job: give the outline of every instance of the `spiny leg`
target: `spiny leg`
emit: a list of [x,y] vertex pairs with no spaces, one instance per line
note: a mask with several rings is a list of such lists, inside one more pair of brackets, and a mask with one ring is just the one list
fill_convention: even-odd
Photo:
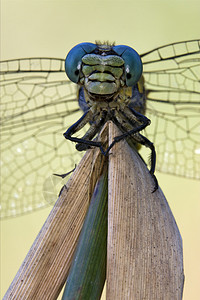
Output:
[[[139,114],[140,118],[140,122],[142,118],[143,121],[143,117],[145,117],[146,121],[147,122],[139,126],[137,126],[137,124],[135,116],[130,118],[129,119],[130,115],[129,113],[128,116],[123,112],[119,112],[119,113],[115,115],[114,121],[118,127],[121,127],[123,131],[127,131],[122,135],[116,138],[110,146],[111,147],[117,142],[122,139],[128,136],[131,136],[134,141],[147,147],[150,148],[151,152],[151,162],[150,173],[153,179],[155,184],[153,192],[155,192],[158,188],[158,183],[156,178],[154,174],[155,170],[156,159],[156,155],[155,148],[152,142],[151,142],[145,137],[138,132],[139,130],[140,132],[140,126],[145,126],[145,128],[148,124],[148,120],[146,117]],[[147,124],[146,126],[144,125]]]
[[[90,148],[92,146],[99,147],[102,153],[105,154],[104,150],[103,150],[101,142],[91,141],[90,138],[93,138],[97,132],[99,128],[97,124],[95,128],[95,123],[93,123],[92,127],[86,133],[83,137],[83,138],[72,137],[72,135],[84,127],[88,122],[92,122],[93,118],[94,118],[93,114],[91,110],[89,110],[75,123],[70,127],[69,127],[67,131],[63,134],[65,138],[74,142],[78,143],[77,147],[79,151],[85,150],[86,148]],[[103,120],[102,121],[100,117],[96,119],[100,121],[98,122],[96,122],[100,124]],[[86,147],[81,148],[80,144],[86,145],[84,146]],[[87,137],[88,139],[84,139]],[[80,150],[79,149],[80,146]]]
[[[114,138],[114,140],[107,149],[105,153],[106,153],[107,155],[110,150],[115,144],[116,143],[126,138],[127,137],[132,135],[142,130],[148,126],[149,124],[150,126],[150,120],[145,116],[137,112],[132,109],[130,109],[133,115],[131,121],[130,118],[124,112],[120,111],[115,113],[115,116],[112,118],[118,122],[115,122],[121,125],[118,127],[123,127],[123,122],[125,127],[125,123],[126,125],[125,130],[126,128],[126,132],[125,132],[121,135]],[[127,124],[129,123],[132,128],[133,129],[131,129],[127,131]],[[139,122],[139,126],[138,124]]]
[[95,146],[100,147],[100,143],[86,140],[80,139],[82,138],[72,137],[72,135],[84,127],[88,122],[92,120],[92,114],[91,110],[90,110],[83,114],[83,115],[80,119],[67,129],[67,131],[63,134],[65,138],[71,141],[78,143],[84,143],[89,145],[90,146]]
[[[95,119],[95,123],[94,121],[90,126],[90,127],[82,138],[84,140],[92,140],[95,136],[100,130],[102,126],[105,122],[105,114],[100,114],[102,115],[98,115],[93,119]],[[76,145],[76,149],[79,151],[88,150],[86,149],[91,148],[87,146],[89,145],[87,144],[83,143],[79,143]],[[101,150],[104,155],[105,153],[102,147],[100,147],[100,151]]]
[[155,148],[152,142],[146,138],[146,137],[139,133],[135,133],[137,134],[134,134],[133,139],[138,143],[147,147],[151,150],[151,159],[150,157],[151,164],[149,172],[152,177],[154,181],[154,188],[152,192],[154,193],[158,188],[158,182],[156,176],[154,175],[156,162],[156,153]]

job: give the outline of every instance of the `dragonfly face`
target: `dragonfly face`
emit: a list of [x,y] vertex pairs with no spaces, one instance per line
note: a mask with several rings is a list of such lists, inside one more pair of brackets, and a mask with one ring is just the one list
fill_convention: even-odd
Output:
[[142,63],[140,57],[136,51],[127,46],[118,46],[95,44],[87,43],[83,43],[74,47],[69,53],[66,58],[65,65],[66,72],[70,80],[71,80],[84,86],[87,92],[92,98],[99,99],[103,96],[115,98],[120,89],[125,86],[134,86],[140,78],[142,74]]
[[[200,179],[200,137],[199,133],[200,123],[200,40],[191,40],[162,46],[140,55],[143,66],[143,74],[133,85],[128,83],[135,77],[128,75],[132,69],[128,67],[134,59],[129,60],[128,50],[121,50],[125,46],[111,46],[99,46],[88,43],[83,47],[79,45],[75,47],[75,54],[71,52],[71,63],[74,68],[67,69],[68,74],[72,81],[66,81],[65,60],[58,58],[27,58],[11,60],[1,62],[1,198],[1,217],[7,217],[14,216],[29,212],[49,205],[43,191],[51,192],[48,179],[54,173],[64,173],[73,169],[75,164],[79,161],[81,156],[80,152],[75,150],[72,143],[63,138],[62,133],[66,127],[71,125],[84,114],[91,112],[87,122],[93,128],[91,121],[96,112],[99,123],[98,133],[106,118],[112,117],[123,132],[130,130],[127,121],[124,129],[120,127],[123,119],[120,110],[124,112],[123,107],[133,109],[138,113],[145,114],[151,121],[151,126],[147,126],[144,131],[145,136],[155,144],[157,155],[156,170],[167,173],[195,179]],[[117,56],[124,61],[124,65],[116,66],[113,59],[108,65],[107,56]],[[111,94],[107,93],[105,83],[109,83],[110,88]],[[54,201],[64,181],[52,197]],[[77,88],[73,82],[78,83],[79,87],[79,93],[77,102]],[[137,116],[132,128],[139,125]],[[90,135],[86,139],[92,142],[94,138]],[[102,113],[102,118],[98,118],[98,113]],[[99,88],[102,82],[103,89]],[[110,106],[110,115],[107,113]],[[107,108],[103,108],[106,102]]]
[[[87,43],[82,43],[72,48],[67,56],[65,62],[65,69],[69,79],[83,87],[83,91],[81,95],[79,95],[79,104],[85,113],[90,105],[91,107],[95,101],[99,107],[101,102],[105,102],[102,106],[109,102],[117,102],[117,99],[121,93],[122,101],[126,102],[126,106],[128,99],[132,94],[132,88],[127,87],[134,87],[141,77],[142,73],[142,63],[140,57],[136,51],[129,47],[121,45],[122,46],[107,45]],[[86,106],[83,102],[87,102]],[[135,92],[136,88],[133,92]]]

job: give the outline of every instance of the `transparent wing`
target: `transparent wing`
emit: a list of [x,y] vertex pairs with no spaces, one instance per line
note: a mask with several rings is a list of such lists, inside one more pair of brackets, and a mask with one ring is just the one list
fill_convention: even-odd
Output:
[[[57,177],[51,177],[53,173],[65,173],[73,169],[75,164],[79,161],[81,154],[74,149],[74,144],[65,140],[62,133],[81,116],[81,112],[78,106],[76,88],[71,82],[67,81],[64,69],[64,61],[60,59],[46,58],[29,58],[1,62],[1,194],[1,217],[7,217],[22,214],[48,205],[56,200],[57,192],[53,190],[57,182]],[[147,93],[147,115],[153,123],[146,130],[147,137],[155,143],[157,154],[157,165],[156,169],[160,171],[192,178],[198,178],[200,166],[200,104],[200,60],[199,41],[189,41],[161,47],[142,55]]]
[[157,159],[156,170],[163,172],[196,179],[200,177],[200,83],[200,40],[192,40],[168,45],[158,48],[141,55],[144,67],[144,75],[147,92],[147,110],[146,115],[152,122],[145,132],[145,135],[155,144],[157,155]]
[[55,185],[56,177],[51,178],[53,173],[65,173],[71,170],[80,158],[80,153],[74,149],[75,145],[65,139],[62,134],[81,114],[78,105],[76,91],[76,87],[72,83],[68,81],[64,71],[64,61],[59,59],[45,58],[30,58],[28,59],[20,59],[1,62],[1,217],[8,217],[28,212],[49,205],[49,202],[55,201],[57,192],[53,190]]

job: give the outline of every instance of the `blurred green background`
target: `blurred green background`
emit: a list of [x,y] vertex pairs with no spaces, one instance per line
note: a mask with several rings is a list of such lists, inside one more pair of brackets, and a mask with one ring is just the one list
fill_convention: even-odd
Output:
[[[168,43],[199,38],[200,18],[200,1],[165,0],[161,1],[132,1],[118,0],[97,1],[93,0],[79,1],[73,0],[41,1],[33,0],[25,1],[13,0],[1,0],[1,60],[6,59],[43,56],[64,58],[69,50],[78,43],[85,41],[93,42],[97,40],[114,42],[131,46],[141,53],[145,52],[154,48]],[[199,258],[200,248],[200,221],[199,182],[162,174],[157,172],[158,181],[170,205],[183,239],[185,279],[183,300],[199,300],[200,290],[199,278],[200,270]],[[3,296],[15,275],[23,260],[49,213],[51,209],[45,209],[20,217],[6,220],[1,222],[1,292]]]

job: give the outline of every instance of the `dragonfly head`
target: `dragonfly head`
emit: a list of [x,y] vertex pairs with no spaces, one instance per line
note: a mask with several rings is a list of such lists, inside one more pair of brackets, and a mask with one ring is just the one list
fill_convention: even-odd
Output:
[[83,86],[88,94],[94,95],[105,98],[107,96],[110,98],[119,93],[121,88],[134,86],[140,78],[142,74],[142,63],[139,55],[135,50],[130,47],[122,45],[118,45],[118,46],[102,44],[82,43],[72,48],[68,54],[65,61],[65,70],[70,80]]

